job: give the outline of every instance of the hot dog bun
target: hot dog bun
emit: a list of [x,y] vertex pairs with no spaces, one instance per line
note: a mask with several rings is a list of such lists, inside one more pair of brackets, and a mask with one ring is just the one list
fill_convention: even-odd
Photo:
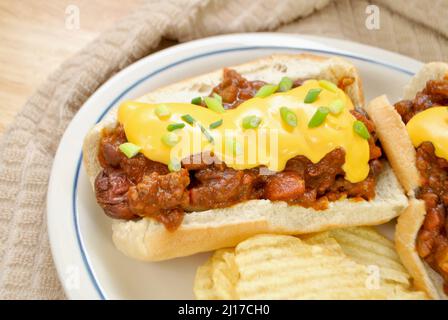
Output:
[[[415,199],[415,190],[421,185],[419,173],[416,166],[416,153],[401,117],[385,96],[380,96],[370,102],[366,108],[367,112],[376,125],[378,136],[389,161],[399,180],[411,199],[409,206],[398,219],[395,236],[396,248],[402,261],[414,279],[414,283],[417,289],[426,291],[431,298],[435,299],[448,298],[443,291],[443,279],[419,257],[416,248],[416,241],[418,233],[424,221],[426,213],[425,205],[423,201]],[[448,75],[448,64],[439,62],[433,62],[425,65],[412,79],[404,90],[404,99],[413,99],[417,93],[424,88],[428,80],[439,80]]]
[[[321,231],[333,228],[364,225],[377,225],[388,221],[398,216],[407,205],[408,201],[392,170],[387,166],[378,179],[375,199],[371,201],[342,200],[330,203],[328,209],[322,211],[296,206],[289,206],[284,202],[272,202],[268,200],[252,200],[227,208],[188,213],[179,228],[173,232],[168,232],[163,225],[151,219],[145,218],[135,221],[113,220],[113,240],[117,248],[125,254],[133,258],[150,261],[163,260],[235,245],[241,241],[256,234],[263,233],[297,234]],[[262,80],[276,84],[282,77],[327,79],[336,83],[343,77],[352,77],[355,81],[345,89],[355,106],[363,106],[364,100],[361,83],[356,68],[350,63],[339,58],[328,58],[305,54],[297,55],[276,55],[233,67],[237,71],[250,80]],[[146,102],[186,102],[199,95],[206,95],[221,81],[222,69],[211,73],[186,80],[154,91],[137,100]],[[97,158],[99,142],[103,128],[113,128],[116,124],[116,110],[112,110],[105,119],[93,128],[85,138],[83,150],[85,168],[93,185],[95,178],[101,169]]]

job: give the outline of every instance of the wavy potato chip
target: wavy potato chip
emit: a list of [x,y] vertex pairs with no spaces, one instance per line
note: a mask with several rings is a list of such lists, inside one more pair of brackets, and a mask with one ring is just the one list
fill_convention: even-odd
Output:
[[213,289],[217,300],[218,299],[229,300],[238,298],[235,290],[239,276],[237,267],[235,263],[235,258],[233,249],[223,249],[217,251],[212,258],[212,264],[213,268],[211,276],[213,284]]
[[409,276],[398,258],[391,241],[381,235],[372,228],[357,227],[336,230],[305,236],[301,239],[293,236],[279,235],[257,235],[242,242],[233,249],[219,250],[197,271],[194,288],[197,299],[427,299],[424,293],[410,290]]
[[235,260],[240,272],[240,277],[237,287],[237,292],[240,299],[336,299],[342,297],[346,299],[366,299],[381,298],[376,292],[371,292],[366,289],[365,282],[366,277],[365,268],[344,256],[341,250],[334,250],[334,243],[328,246],[322,245],[308,245],[298,238],[290,236],[263,235],[254,237],[239,244],[235,249]]
[[395,249],[393,242],[381,235],[374,229],[370,227],[359,227],[355,228],[349,228],[332,230],[327,232],[328,236],[336,240],[341,247],[343,251],[348,257],[361,264],[371,266],[376,266],[381,270],[381,281],[393,284],[402,284],[410,288],[410,276],[402,264]]
[[213,263],[210,258],[205,264],[201,266],[197,269],[194,284],[193,290],[197,299],[204,300],[216,300],[217,298],[215,291],[213,287],[212,273],[213,269],[212,267]]
[[193,290],[197,299],[205,300],[232,299],[237,299],[235,291],[236,285],[239,275],[234,259],[234,249],[219,249],[208,259],[206,263],[198,268],[196,273]]

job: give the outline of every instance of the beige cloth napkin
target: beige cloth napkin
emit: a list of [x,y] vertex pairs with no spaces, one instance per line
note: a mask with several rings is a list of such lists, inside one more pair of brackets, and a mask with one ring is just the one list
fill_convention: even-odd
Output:
[[[370,1],[358,0],[260,0],[256,1],[250,0],[169,0],[163,1],[149,1],[139,10],[124,19],[66,62],[34,93],[0,141],[0,230],[0,299],[61,299],[65,297],[55,270],[49,247],[45,218],[47,184],[53,158],[61,136],[73,116],[91,94],[103,83],[119,70],[162,47],[173,43],[164,40],[185,41],[210,35],[226,33],[274,30],[285,32],[315,34],[349,39],[377,46],[411,56],[424,61],[437,60],[448,60],[448,2],[443,0],[436,1],[402,0],[389,1],[383,0]],[[370,4],[378,5],[380,10],[380,30],[369,30],[365,27],[366,7]]]

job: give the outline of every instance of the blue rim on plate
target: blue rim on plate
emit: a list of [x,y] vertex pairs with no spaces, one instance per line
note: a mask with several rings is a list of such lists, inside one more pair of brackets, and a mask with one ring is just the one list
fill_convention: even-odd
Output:
[[[414,76],[414,73],[406,69],[390,64],[372,59],[335,51],[304,48],[283,46],[248,46],[246,47],[238,47],[207,52],[191,56],[166,65],[152,72],[136,81],[116,96],[109,104],[96,121],[96,123],[100,122],[110,109],[125,95],[134,88],[143,82],[158,74],[181,64],[194,60],[200,59],[209,56],[232,52],[254,50],[284,50],[300,52],[307,52],[334,55],[370,63],[392,69],[410,76]],[[95,275],[86,252],[84,246],[80,232],[78,220],[77,204],[76,203],[78,182],[82,158],[82,153],[81,151],[76,168],[72,196],[72,210],[74,222],[76,230],[76,237],[83,261],[88,273],[90,279],[101,300],[107,299]]]

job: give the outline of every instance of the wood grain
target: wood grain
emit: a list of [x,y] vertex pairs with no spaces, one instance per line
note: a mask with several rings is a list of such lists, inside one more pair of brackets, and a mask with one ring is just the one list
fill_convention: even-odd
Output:
[[[0,0],[0,134],[4,132],[5,128],[13,121],[14,117],[32,93],[59,64],[76,52],[102,32],[113,25],[115,21],[124,16],[142,4],[144,0],[128,0],[124,1],[112,0],[22,0],[18,1],[10,0]],[[73,28],[69,21],[72,11],[65,12],[70,4],[79,8],[79,29]]]

